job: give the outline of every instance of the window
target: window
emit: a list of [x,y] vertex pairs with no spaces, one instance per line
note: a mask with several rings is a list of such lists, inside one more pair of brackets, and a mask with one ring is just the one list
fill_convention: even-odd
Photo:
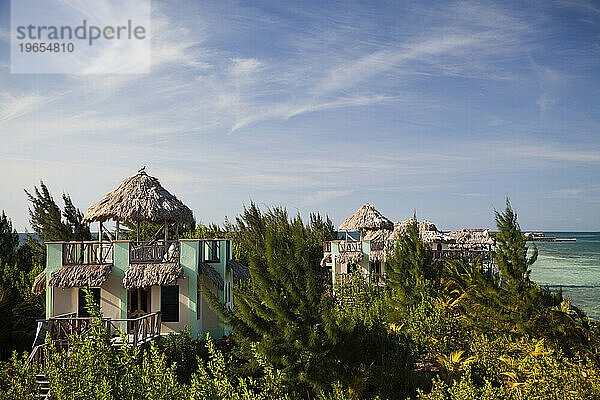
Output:
[[209,240],[205,243],[207,243],[207,255],[206,253],[207,258],[206,262],[219,262],[220,258],[219,249],[219,242],[215,240]]
[[179,322],[179,285],[173,286],[161,286],[161,320],[164,322]]
[[[80,288],[78,295],[78,317],[89,317],[91,316],[88,312],[86,308],[87,303],[84,290]],[[98,305],[100,305],[100,288],[89,288],[90,291],[93,297],[94,302]]]

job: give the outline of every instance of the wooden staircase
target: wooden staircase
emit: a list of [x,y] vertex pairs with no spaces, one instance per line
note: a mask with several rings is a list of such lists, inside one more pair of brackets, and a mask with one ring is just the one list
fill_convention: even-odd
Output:
[[47,377],[45,373],[38,373],[40,374],[36,374],[36,381],[38,385],[38,398],[43,400],[47,400],[51,399],[50,389],[49,382],[48,383]]

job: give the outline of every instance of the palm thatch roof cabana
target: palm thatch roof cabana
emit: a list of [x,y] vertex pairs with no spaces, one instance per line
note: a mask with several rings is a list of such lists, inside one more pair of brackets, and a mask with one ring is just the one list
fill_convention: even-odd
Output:
[[449,232],[448,234],[455,242],[449,247],[458,249],[481,250],[487,250],[494,244],[494,240],[489,231],[489,229],[461,229],[463,230]]
[[242,281],[248,280],[250,277],[250,273],[248,268],[240,263],[234,260],[227,260],[227,265],[233,273],[233,277],[234,283],[238,283]]
[[62,267],[57,271],[52,274],[48,283],[52,287],[68,288],[79,287],[100,287],[108,278],[112,268],[112,264],[78,264],[76,265],[67,265]]
[[141,169],[137,174],[124,180],[117,189],[109,193],[101,200],[88,209],[84,217],[84,222],[104,222],[108,220],[123,222],[137,222],[170,223],[188,223],[193,221],[193,214],[191,210],[161,185],[157,178],[148,175]]
[[179,262],[175,263],[142,263],[132,264],[127,270],[122,284],[129,289],[145,288],[156,285],[163,285],[167,286],[176,284],[177,280],[184,277],[184,272]]
[[[406,234],[407,231],[410,224],[414,222],[413,218],[400,222],[395,222],[394,225],[393,239],[397,240]],[[435,224],[426,220],[418,222],[418,228],[419,234],[423,239],[427,232],[439,232]]]
[[199,265],[199,270],[211,280],[219,290],[224,290],[224,281],[222,276],[211,266],[208,263],[202,262]]
[[34,281],[31,289],[33,294],[38,295],[42,294],[46,289],[46,274],[47,272],[45,268],[44,270],[37,275],[34,279]]
[[349,217],[339,226],[338,230],[363,230],[386,229],[392,230],[394,226],[393,222],[388,219],[375,209],[376,208],[372,205],[368,203],[360,207],[354,214]]

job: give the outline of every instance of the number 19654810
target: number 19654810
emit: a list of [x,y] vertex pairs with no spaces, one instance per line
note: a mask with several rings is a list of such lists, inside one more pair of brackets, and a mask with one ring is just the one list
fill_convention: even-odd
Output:
[[21,52],[74,52],[74,43],[47,43],[41,42],[39,43],[35,42],[33,43],[20,43],[19,46]]

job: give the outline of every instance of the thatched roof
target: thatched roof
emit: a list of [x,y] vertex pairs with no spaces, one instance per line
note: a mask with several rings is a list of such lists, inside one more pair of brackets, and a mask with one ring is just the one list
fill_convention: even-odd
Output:
[[82,264],[80,265],[69,265],[61,267],[60,269],[52,274],[48,283],[52,287],[68,288],[77,287],[99,287],[108,279],[113,264]]
[[234,283],[239,283],[237,282],[248,280],[250,277],[249,269],[245,266],[236,261],[232,260],[228,260],[227,265],[233,272],[233,277]]
[[360,230],[364,229],[368,230],[377,229],[387,229],[392,230],[394,226],[393,222],[388,219],[375,209],[373,205],[367,203],[360,207],[353,215],[349,217],[339,226],[338,230]]
[[360,262],[363,258],[364,257],[362,252],[342,252],[344,253],[340,253],[336,258],[336,261],[342,264],[347,263],[356,263]]
[[183,269],[179,263],[140,263],[138,264],[132,264],[126,272],[123,280],[123,284],[127,289],[140,288],[145,288],[157,285],[175,285],[178,278],[183,278],[184,274]]
[[45,269],[37,275],[34,279],[33,285],[31,290],[33,294],[38,295],[42,294],[46,289],[46,269]]
[[494,239],[490,234],[489,229],[461,229],[463,230],[449,232],[448,235],[453,238],[455,244],[450,247],[463,249],[484,250],[494,244]]
[[224,281],[222,276],[211,266],[208,263],[202,262],[199,265],[199,270],[211,280],[219,290],[224,290]]
[[[400,239],[404,235],[405,235],[407,231],[409,226],[415,220],[410,219],[400,222],[395,222],[394,225],[393,239]],[[426,236],[425,232],[439,232],[435,224],[426,220],[418,222],[418,226],[419,234],[422,238]]]
[[452,243],[454,242],[454,238],[449,235],[445,233],[434,231],[425,231],[420,235],[423,242],[428,243]]
[[193,212],[173,195],[161,186],[157,178],[149,176],[143,171],[139,171],[137,174],[123,181],[116,190],[109,193],[101,200],[86,211],[84,218],[84,222],[115,220],[116,221],[167,223],[184,223],[193,221]]
[[366,232],[363,238],[363,240],[374,241],[386,241],[391,239],[393,231],[385,229],[382,229],[378,230],[370,230]]

